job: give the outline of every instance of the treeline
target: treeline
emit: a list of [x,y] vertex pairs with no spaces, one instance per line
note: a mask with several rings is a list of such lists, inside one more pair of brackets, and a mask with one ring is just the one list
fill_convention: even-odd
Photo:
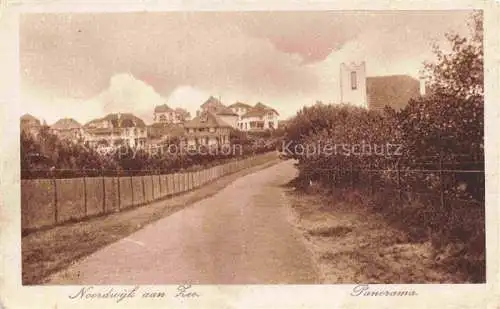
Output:
[[338,190],[344,188],[349,192],[359,188],[374,210],[383,212],[401,227],[413,233],[415,237],[423,240],[431,238],[436,248],[456,252],[449,264],[468,275],[471,281],[484,282],[485,277],[484,198],[484,115],[482,17],[479,13],[472,15],[473,38],[464,38],[454,35],[447,35],[452,48],[450,53],[444,53],[436,46],[437,62],[425,64],[430,91],[427,95],[410,101],[406,107],[398,111],[387,108],[381,113],[351,106],[316,104],[315,106],[303,108],[289,124],[286,133],[285,153],[298,160],[299,177],[296,184],[318,183],[340,198]]
[[[384,112],[369,111],[363,108],[344,105],[328,105],[320,104],[302,109],[289,125],[283,150],[289,156],[299,160],[298,167],[301,175],[309,180],[318,181],[331,181],[331,175],[334,169],[341,168],[361,174],[365,171],[379,171],[386,181],[396,182],[397,172],[405,176],[400,179],[401,185],[410,189],[418,184],[432,190],[439,190],[441,186],[445,187],[446,194],[453,197],[484,201],[483,102],[477,99],[441,101],[432,96],[411,101],[404,110],[396,111],[387,108]],[[436,182],[436,177],[441,177],[443,182]]]
[[21,179],[46,178],[67,178],[101,176],[128,176],[171,173],[186,170],[195,170],[224,163],[228,161],[270,151],[275,151],[281,138],[275,132],[263,137],[236,131],[231,132],[231,147],[212,149],[201,147],[191,151],[182,148],[178,139],[174,139],[161,145],[149,145],[142,149],[135,149],[123,146],[115,148],[93,148],[81,143],[76,143],[63,139],[51,133],[48,127],[42,127],[36,137],[22,132],[21,137]]

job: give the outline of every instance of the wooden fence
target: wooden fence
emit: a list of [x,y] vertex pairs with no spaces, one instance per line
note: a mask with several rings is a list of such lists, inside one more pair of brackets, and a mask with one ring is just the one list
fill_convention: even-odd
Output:
[[59,179],[37,179],[21,180],[22,231],[28,231],[48,227],[70,221],[78,221],[90,217],[120,211],[132,207],[143,205],[189,191],[200,187],[223,176],[248,168],[259,165],[277,158],[275,151],[240,160],[234,161],[220,165],[200,170],[179,173],[143,176],[101,177],[90,177]]

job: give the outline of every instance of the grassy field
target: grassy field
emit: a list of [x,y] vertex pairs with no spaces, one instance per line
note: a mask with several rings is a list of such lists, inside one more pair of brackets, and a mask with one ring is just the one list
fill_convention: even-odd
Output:
[[56,227],[46,230],[34,232],[22,237],[22,280],[24,285],[33,285],[43,283],[47,276],[68,266],[73,262],[90,254],[109,244],[127,236],[140,229],[146,225],[180,210],[198,201],[215,194],[239,177],[252,173],[280,162],[280,160],[276,159],[267,163],[226,176],[193,191],[164,200],[155,202],[144,206],[133,208],[120,212],[79,222]]
[[291,221],[301,233],[308,247],[313,254],[314,260],[320,272],[321,280],[324,284],[357,283],[462,283],[467,282],[467,276],[458,272],[446,268],[439,264],[445,253],[436,251],[432,245],[431,240],[415,240],[408,231],[390,224],[382,214],[375,212],[368,207],[369,203],[363,202],[364,198],[354,191],[346,193],[337,192],[337,195],[312,189],[304,191],[296,191],[291,188],[287,195],[290,200],[291,209],[290,213]]

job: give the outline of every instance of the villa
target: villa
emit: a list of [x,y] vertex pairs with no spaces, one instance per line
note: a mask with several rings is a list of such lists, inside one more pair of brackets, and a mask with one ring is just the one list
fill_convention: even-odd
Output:
[[185,143],[188,147],[209,146],[220,146],[230,144],[230,133],[232,126],[227,123],[222,119],[213,113],[211,112],[202,112],[202,113],[184,125],[185,131]]
[[126,146],[134,148],[145,146],[147,138],[147,129],[144,121],[130,113],[117,113],[113,114],[109,114],[105,117],[93,120],[84,125],[85,130],[84,139],[86,143],[93,147],[101,146],[104,147],[111,147]]
[[278,128],[279,114],[276,110],[259,102],[246,113],[240,117],[241,119],[238,125],[240,130],[245,131],[259,131],[276,129]]

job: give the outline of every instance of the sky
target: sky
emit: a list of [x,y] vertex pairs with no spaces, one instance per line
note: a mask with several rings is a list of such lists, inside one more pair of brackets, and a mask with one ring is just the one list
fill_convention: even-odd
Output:
[[328,103],[339,102],[339,69],[342,62],[366,62],[368,76],[406,74],[418,78],[423,62],[435,60],[431,47],[434,42],[446,48],[445,33],[452,32],[468,36],[467,20],[471,11],[261,11],[257,12],[164,12],[23,14],[20,19],[19,44],[21,83],[21,113],[29,113],[51,124],[63,117],[71,117],[82,123],[115,112],[130,112],[152,123],[154,106],[166,103],[172,107],[184,107],[194,115],[199,106],[210,96],[219,97],[224,104],[229,105],[237,101],[253,105],[259,101],[278,110],[282,119],[292,116],[302,107],[314,104],[318,100]]

